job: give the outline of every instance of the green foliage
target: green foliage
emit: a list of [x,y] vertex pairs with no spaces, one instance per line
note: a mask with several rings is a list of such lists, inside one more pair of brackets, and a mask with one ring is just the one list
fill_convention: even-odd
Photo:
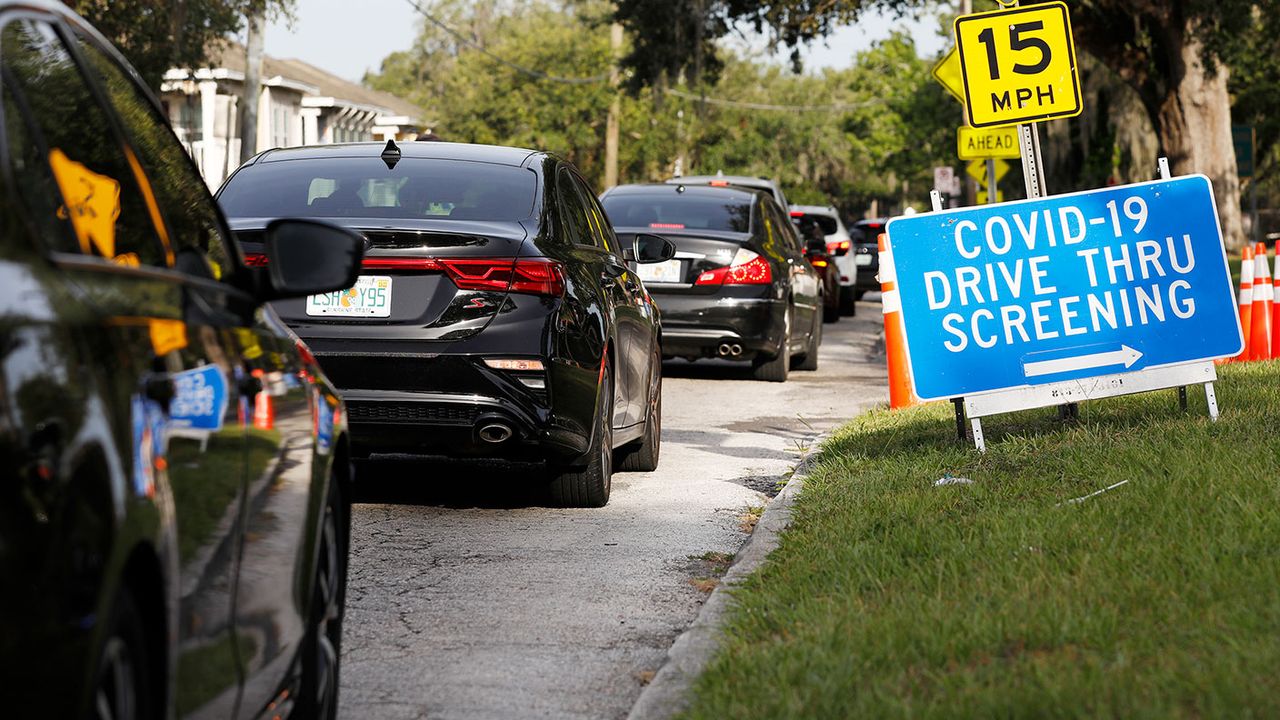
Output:
[[292,10],[295,0],[61,0],[87,20],[125,55],[147,84],[157,90],[164,72],[173,67],[197,67],[208,57],[207,50],[211,42],[242,29],[247,12],[262,11],[270,16],[287,15]]

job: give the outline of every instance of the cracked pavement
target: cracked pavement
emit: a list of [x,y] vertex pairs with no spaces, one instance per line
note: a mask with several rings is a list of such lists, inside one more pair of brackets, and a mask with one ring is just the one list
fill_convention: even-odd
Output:
[[447,463],[400,459],[376,461],[362,471],[353,512],[350,569],[343,647],[341,718],[623,718],[665,657],[673,639],[689,626],[707,596],[693,584],[705,553],[735,553],[746,539],[739,519],[747,508],[764,504],[818,436],[877,403],[887,402],[879,303],[860,302],[858,316],[826,327],[818,372],[793,372],[785,385],[751,381],[742,366],[719,362],[665,362],[663,444],[660,469],[652,473],[615,473],[609,506],[593,510],[547,508],[536,472],[526,467],[488,463]]

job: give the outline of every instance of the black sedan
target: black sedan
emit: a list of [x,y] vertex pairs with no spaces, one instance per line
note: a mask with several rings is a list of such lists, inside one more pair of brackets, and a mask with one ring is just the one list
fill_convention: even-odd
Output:
[[677,245],[676,256],[666,262],[639,268],[642,277],[663,310],[663,352],[668,356],[692,359],[713,357],[751,362],[755,378],[778,382],[785,381],[794,358],[798,370],[816,370],[822,333],[823,291],[820,278],[807,260],[796,227],[768,193],[745,188],[663,184],[620,186],[609,190],[600,198],[622,240],[657,232]]
[[336,717],[348,536],[349,447],[343,405],[308,351],[263,302],[346,287],[353,282],[362,250],[358,235],[311,222],[282,220],[265,231],[272,272],[247,267],[203,180],[165,121],[158,104],[106,41],[59,3],[0,2],[0,53],[6,168],[0,207],[0,317],[0,714],[10,718],[121,718]]
[[496,456],[549,461],[553,501],[569,506],[602,506],[608,501],[615,450],[622,470],[654,470],[660,451],[661,356],[659,315],[629,261],[663,262],[675,249],[661,237],[641,236],[621,245],[592,192],[571,165],[553,155],[521,149],[433,142],[389,143],[268,150],[241,168],[223,186],[218,197],[248,249],[273,217],[301,215],[324,218],[361,232],[368,240],[363,272],[353,289],[275,304],[278,312],[311,346],[347,401],[357,452]]

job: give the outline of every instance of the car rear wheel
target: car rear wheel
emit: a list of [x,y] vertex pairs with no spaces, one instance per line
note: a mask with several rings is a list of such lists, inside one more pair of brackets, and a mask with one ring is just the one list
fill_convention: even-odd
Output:
[[771,358],[758,358],[753,361],[753,377],[758,380],[773,382],[785,382],[788,376],[790,361],[790,347],[793,307],[786,310],[783,334],[777,354]]
[[662,397],[661,366],[658,362],[653,372],[658,375],[648,409],[644,434],[641,439],[624,448],[619,469],[628,472],[651,472],[657,469],[661,445],[661,419]]
[[112,621],[99,658],[91,717],[97,720],[143,720],[154,717],[150,702],[152,681],[142,620],[131,594],[126,590],[121,590],[114,604]]
[[600,399],[595,420],[597,425],[586,467],[560,470],[550,483],[551,500],[559,507],[602,507],[607,504],[610,495],[613,447],[611,422],[613,393],[609,369],[605,367],[599,389]]
[[337,716],[340,668],[342,625],[344,616],[349,525],[337,477],[333,476],[322,517],[316,568],[312,589],[311,625],[304,643],[302,690],[299,698],[300,716],[320,720],[331,720]]
[[856,316],[856,303],[859,293],[851,287],[843,287],[840,292],[840,297],[839,312],[841,316]]
[[835,323],[840,319],[841,315],[838,299],[839,291],[837,291],[837,300],[833,301],[824,302],[822,313],[822,322],[827,323]]

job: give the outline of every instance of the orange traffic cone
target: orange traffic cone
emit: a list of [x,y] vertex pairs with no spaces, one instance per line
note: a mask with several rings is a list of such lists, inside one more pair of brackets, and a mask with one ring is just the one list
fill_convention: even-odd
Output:
[[898,409],[921,404],[920,400],[915,394],[912,388],[909,368],[905,352],[905,338],[901,320],[900,299],[896,286],[891,255],[886,251],[884,234],[880,234],[878,238],[882,292],[882,303],[885,327],[885,341],[891,409]]
[[1271,356],[1270,340],[1271,336],[1271,317],[1273,294],[1271,275],[1268,265],[1266,247],[1264,243],[1259,243],[1255,246],[1253,297],[1251,317],[1251,327],[1248,356],[1251,361],[1269,360]]
[[1280,302],[1275,301],[1280,295],[1280,239],[1275,242],[1276,255],[1273,268],[1272,291],[1273,298],[1272,302],[1271,325],[1272,330],[1271,343],[1271,358],[1280,360]]
[[[253,421],[253,427],[262,430],[272,430],[274,426],[274,411],[272,398],[265,387],[255,395]],[[254,375],[261,378],[261,370],[255,370]]]
[[1248,359],[1250,347],[1253,274],[1254,272],[1253,247],[1247,246],[1242,249],[1242,257],[1240,269],[1239,304],[1239,313],[1240,323],[1244,340],[1244,344],[1242,352],[1230,359],[1233,361],[1242,362]]

